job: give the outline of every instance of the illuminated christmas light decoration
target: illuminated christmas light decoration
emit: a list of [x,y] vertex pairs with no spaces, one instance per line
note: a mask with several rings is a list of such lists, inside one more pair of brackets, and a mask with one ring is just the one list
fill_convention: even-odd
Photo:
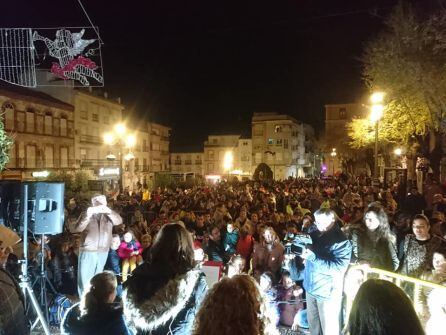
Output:
[[[97,32],[96,28],[87,27],[83,28],[72,28],[79,31],[73,32],[66,28],[0,28],[0,80],[16,85],[26,87],[49,86],[67,86],[66,81],[70,81],[70,86],[103,86],[102,62]],[[52,74],[53,78],[46,76],[39,76],[40,73]],[[96,38],[86,39],[82,38],[87,34]],[[54,39],[48,38],[50,34],[54,34]]]

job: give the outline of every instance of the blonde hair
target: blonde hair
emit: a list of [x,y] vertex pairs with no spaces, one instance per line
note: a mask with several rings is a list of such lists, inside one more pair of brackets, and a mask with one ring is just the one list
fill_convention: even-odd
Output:
[[269,335],[278,334],[273,319],[273,315],[268,306],[256,281],[250,275],[237,275],[231,278],[225,277],[219,282],[215,284],[205,297],[196,316],[193,332],[194,335],[227,335],[240,334],[261,335],[265,334]]
[[116,291],[117,285],[117,281],[116,277],[113,272],[109,271],[105,271],[95,275],[90,281],[90,286],[89,291],[85,295],[81,303],[80,309],[81,309],[83,315],[89,313],[95,312],[96,311],[108,303],[108,299],[112,293]]

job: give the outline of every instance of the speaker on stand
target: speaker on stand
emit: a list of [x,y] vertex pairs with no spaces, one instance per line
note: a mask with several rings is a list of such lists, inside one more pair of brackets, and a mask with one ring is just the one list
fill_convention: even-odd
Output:
[[[26,182],[22,184],[20,201],[21,227],[23,232],[24,250],[24,259],[22,262],[22,274],[20,284],[23,290],[25,297],[26,309],[28,310],[32,306],[37,314],[37,318],[32,325],[32,329],[40,322],[46,335],[50,334],[48,326],[48,311],[47,286],[55,295],[56,291],[47,276],[45,265],[45,235],[52,235],[61,233],[63,229],[64,217],[64,183],[38,182]],[[41,240],[40,267],[40,271],[32,286],[30,283],[30,278],[28,274],[28,231],[34,234],[40,235]],[[32,288],[38,284],[40,303],[36,299]],[[27,303],[26,297],[29,297],[31,304]],[[41,313],[43,308],[45,314]]]

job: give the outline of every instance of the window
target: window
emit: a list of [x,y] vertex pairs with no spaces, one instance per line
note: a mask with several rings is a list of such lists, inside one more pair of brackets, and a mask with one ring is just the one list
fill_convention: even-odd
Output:
[[339,111],[339,119],[346,119],[346,108],[340,108]]
[[255,156],[255,163],[257,164],[261,163],[262,159],[262,154],[260,153],[256,153]]
[[53,135],[55,136],[59,136],[60,132],[60,119],[56,118],[54,118],[53,121]]
[[275,128],[275,132],[278,133],[282,132],[282,126],[280,125],[276,125]]
[[214,164],[212,163],[208,163],[208,172],[212,173],[214,170]]
[[99,122],[99,115],[94,113],[93,115],[92,113],[92,121],[97,122]]
[[109,123],[110,125],[110,117],[108,116],[103,116],[103,123],[108,125]]
[[214,159],[214,151],[213,150],[209,150],[208,153],[208,158],[212,160]]
[[47,113],[45,114],[44,127],[44,131],[45,135],[52,135],[52,131],[53,123],[52,115],[51,113]]
[[147,159],[145,158],[143,158],[143,171],[147,171]]
[[63,116],[60,120],[60,136],[67,136],[67,119],[64,117]]
[[25,130],[25,113],[23,112],[17,112],[17,131],[22,132],[26,131]]
[[63,168],[67,168],[68,166],[68,148],[66,147],[61,147],[60,150],[60,167]]
[[35,130],[35,114],[33,110],[30,110],[26,112],[26,132],[33,133]]
[[45,162],[45,167],[48,168],[53,168],[54,166],[54,149],[52,145],[46,145],[45,148],[44,156]]
[[274,143],[274,139],[270,138],[269,140],[268,138],[267,144],[269,145],[273,145]]
[[29,168],[36,168],[37,164],[36,163],[36,156],[37,152],[36,147],[35,145],[27,145],[26,148],[26,167]]
[[84,120],[88,120],[88,112],[85,110],[81,110],[80,113],[80,118]]
[[214,138],[213,140],[212,138],[212,143],[214,144],[218,144],[218,139]]
[[282,139],[277,139],[276,142],[276,146],[282,146]]
[[81,148],[80,151],[80,159],[82,160],[86,160],[87,158],[87,149],[83,148]]
[[246,141],[241,144],[244,146],[248,146],[248,141],[247,143]]
[[288,149],[288,139],[284,139],[283,141],[283,145],[284,149]]
[[74,135],[74,122],[72,121],[68,121],[67,123],[67,127],[68,135],[69,137],[73,137]]
[[2,110],[4,114],[4,119],[5,129],[11,130],[14,129],[14,106],[10,103],[6,103],[2,108]]
[[44,116],[42,115],[37,115],[36,120],[36,131],[38,134],[42,134],[44,131]]
[[147,142],[146,140],[143,140],[143,151],[146,152],[148,151]]

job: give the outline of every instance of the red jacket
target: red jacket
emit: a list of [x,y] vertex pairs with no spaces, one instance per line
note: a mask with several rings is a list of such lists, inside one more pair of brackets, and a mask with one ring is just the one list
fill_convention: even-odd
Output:
[[130,259],[130,258],[135,255],[131,255],[132,252],[137,251],[139,256],[140,255],[141,255],[143,249],[138,241],[134,240],[131,241],[133,242],[129,243],[122,241],[118,250],[118,254],[121,259]]
[[253,235],[246,235],[244,239],[242,236],[239,237],[236,248],[236,253],[241,255],[248,262],[251,256],[253,250],[254,240],[252,236]]

